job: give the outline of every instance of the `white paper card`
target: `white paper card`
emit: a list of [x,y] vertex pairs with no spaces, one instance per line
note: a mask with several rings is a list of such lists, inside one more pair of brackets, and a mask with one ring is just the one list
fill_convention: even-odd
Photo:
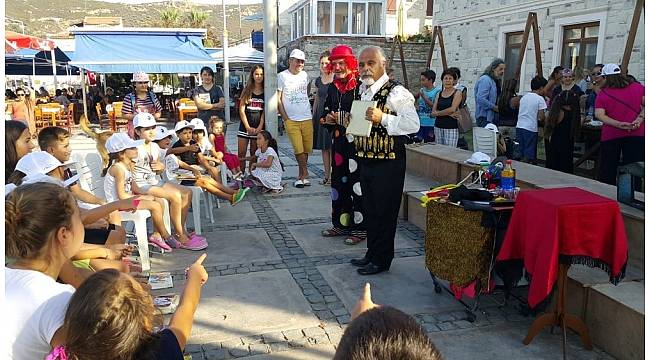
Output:
[[367,120],[366,119],[366,112],[369,107],[375,108],[377,103],[376,101],[366,101],[357,100],[353,101],[350,113],[350,122],[346,130],[346,134],[351,134],[357,136],[367,137],[371,134],[372,122]]

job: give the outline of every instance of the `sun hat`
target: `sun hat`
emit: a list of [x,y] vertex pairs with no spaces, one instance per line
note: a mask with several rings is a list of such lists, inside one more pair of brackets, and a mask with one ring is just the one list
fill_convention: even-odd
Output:
[[149,82],[149,78],[147,73],[143,72],[137,72],[135,73],[134,73],[131,81],[134,82]]
[[134,128],[147,128],[151,127],[156,126],[157,123],[154,116],[152,114],[144,112],[141,112],[136,114],[133,119],[133,124]]
[[198,118],[192,118],[189,123],[194,126],[194,129],[192,130],[202,130],[205,132],[207,132],[207,130],[202,119]]
[[48,175],[37,173],[27,175],[27,176],[23,178],[23,181],[21,185],[26,184],[31,184],[41,182],[50,183],[64,187],[68,187],[73,184],[79,180],[80,176],[81,175],[77,174],[63,181],[54,177]]
[[157,126],[155,130],[155,132],[153,140],[155,141],[159,141],[167,137],[172,136],[173,136],[173,133],[165,127],[161,126]]
[[600,73],[604,76],[619,74],[621,74],[621,70],[619,66],[619,65],[611,63],[609,64],[605,64],[602,69]]
[[290,54],[289,58],[294,58],[300,60],[305,60],[305,54],[302,50],[298,49],[294,49]]
[[51,154],[45,151],[36,151],[27,154],[17,162],[15,169],[20,171],[26,175],[41,174],[45,175],[55,169],[62,166],[67,166],[74,163],[74,161],[70,161],[62,163]]
[[178,121],[175,126],[174,131],[177,133],[182,130],[186,128],[194,129],[194,125],[193,125],[189,122],[185,120],[181,121]]
[[138,146],[144,142],[131,139],[126,133],[115,133],[108,138],[105,145],[106,149],[109,153],[117,153],[130,148],[134,148]]
[[467,163],[474,164],[482,164],[489,165],[490,163],[490,158],[487,154],[480,152],[474,152],[470,158],[466,160]]

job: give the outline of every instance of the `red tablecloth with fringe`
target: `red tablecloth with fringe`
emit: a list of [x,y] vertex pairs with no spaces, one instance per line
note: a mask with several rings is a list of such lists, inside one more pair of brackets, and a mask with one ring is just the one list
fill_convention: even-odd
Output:
[[624,276],[628,252],[628,244],[624,225],[618,202],[575,187],[523,191],[519,193],[503,244],[496,260],[523,259],[525,269],[530,278],[528,300],[529,306],[533,308],[550,295],[557,277],[558,263],[579,264],[600,268],[610,274],[610,281],[615,284]]

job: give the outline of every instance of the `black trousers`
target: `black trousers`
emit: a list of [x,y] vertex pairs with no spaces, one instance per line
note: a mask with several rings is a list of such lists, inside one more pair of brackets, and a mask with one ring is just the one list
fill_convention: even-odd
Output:
[[365,257],[375,265],[382,267],[389,268],[394,257],[394,245],[398,215],[402,199],[404,181],[406,165],[406,159],[403,151],[396,151],[398,158],[391,160],[360,160],[361,165],[361,185],[363,201],[364,217],[367,233],[367,243],[368,249]]
[[[625,165],[636,162],[644,161],[644,137],[631,136],[629,137],[624,137],[601,142],[600,155],[599,181],[613,185],[616,185],[617,171],[618,166]],[[621,159],[621,152],[622,154],[622,162]]]

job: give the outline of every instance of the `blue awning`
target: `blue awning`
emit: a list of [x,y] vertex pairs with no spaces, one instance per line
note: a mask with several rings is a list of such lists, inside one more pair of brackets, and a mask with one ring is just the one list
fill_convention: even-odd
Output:
[[210,66],[214,69],[215,63],[203,46],[201,38],[205,31],[154,29],[109,30],[75,30],[70,31],[75,35],[75,48],[74,57],[70,64],[93,72],[104,73],[133,73],[139,71],[150,73],[198,73],[203,66]]

